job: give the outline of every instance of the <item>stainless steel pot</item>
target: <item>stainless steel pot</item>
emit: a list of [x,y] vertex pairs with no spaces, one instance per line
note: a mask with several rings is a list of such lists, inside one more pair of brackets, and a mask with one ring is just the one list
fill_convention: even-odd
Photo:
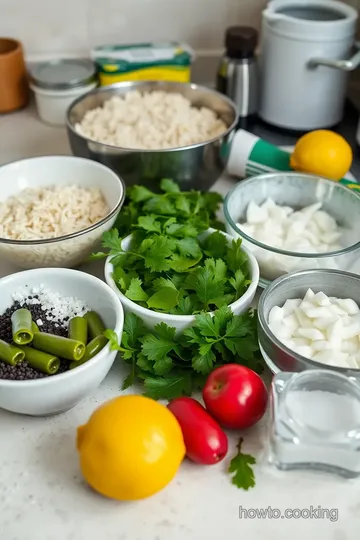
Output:
[[[121,83],[96,89],[75,100],[68,110],[67,115],[67,129],[70,145],[74,155],[91,159],[107,165],[123,178],[127,186],[138,183],[154,188],[162,178],[171,178],[178,182],[182,190],[191,189],[208,190],[225,170],[230,150],[230,143],[238,121],[236,106],[231,100],[217,92],[201,86],[190,84],[154,81],[138,81]],[[197,144],[185,147],[153,151],[149,150],[129,149],[108,145],[93,141],[77,133],[75,126],[84,116],[87,111],[102,105],[106,101],[114,95],[123,95],[132,90],[147,92],[157,90],[182,94],[196,107],[206,107],[212,110],[224,121],[228,128],[222,136]]]

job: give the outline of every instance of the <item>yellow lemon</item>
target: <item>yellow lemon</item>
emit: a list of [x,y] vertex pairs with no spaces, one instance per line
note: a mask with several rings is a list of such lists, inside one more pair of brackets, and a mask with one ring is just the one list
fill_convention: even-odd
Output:
[[336,133],[328,130],[316,130],[308,133],[301,137],[298,141],[291,156],[290,165],[294,170],[302,172],[315,174],[321,176],[334,180],[339,180],[344,177],[351,167],[353,156],[351,147],[343,137]]
[[77,446],[80,456],[80,465],[84,477],[92,488],[107,497],[122,500],[133,500],[145,498],[161,490],[173,479],[185,455],[185,447],[181,429],[175,417],[168,408],[153,400],[139,395],[126,395],[114,399],[100,406],[92,415],[87,424],[79,427],[77,433]]

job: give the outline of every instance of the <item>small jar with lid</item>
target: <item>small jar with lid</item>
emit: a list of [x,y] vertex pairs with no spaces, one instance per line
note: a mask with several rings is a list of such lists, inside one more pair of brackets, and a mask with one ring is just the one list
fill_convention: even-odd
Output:
[[226,95],[235,102],[238,108],[239,118],[245,118],[249,117],[257,113],[258,103],[258,71],[256,55],[256,49],[258,42],[258,33],[255,28],[244,26],[235,26],[227,29],[225,37],[225,45],[226,51],[220,62],[217,77],[217,90]]
[[90,91],[96,87],[97,83],[94,64],[90,60],[84,59],[59,59],[61,60],[51,61],[35,64],[30,70],[30,86],[34,93],[38,114],[41,120],[51,125],[64,126],[66,123],[66,113],[68,108],[75,99]]

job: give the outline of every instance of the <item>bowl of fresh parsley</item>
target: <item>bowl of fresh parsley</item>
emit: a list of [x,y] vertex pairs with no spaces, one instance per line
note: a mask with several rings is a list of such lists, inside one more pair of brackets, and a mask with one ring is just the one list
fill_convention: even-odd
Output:
[[124,333],[121,343],[111,333],[107,336],[113,349],[119,350],[124,362],[130,365],[130,372],[124,384],[124,388],[136,383],[142,384],[147,395],[157,399],[169,399],[181,395],[190,395],[196,389],[202,387],[206,377],[215,367],[228,363],[239,363],[260,372],[264,366],[259,351],[257,333],[257,313],[251,306],[259,280],[259,268],[254,256],[242,246],[241,239],[234,239],[222,231],[224,225],[216,219],[222,199],[217,193],[193,191],[182,192],[174,182],[166,178],[160,185],[162,193],[154,193],[143,186],[134,186],[127,190],[127,200],[118,218],[115,228],[103,236],[104,251],[93,255],[94,259],[107,257],[105,268],[105,280],[121,300],[125,313]]
[[138,219],[138,228],[122,240],[115,229],[109,235],[108,241],[112,248],[105,264],[105,279],[109,286],[115,291],[122,303],[126,313],[133,313],[142,319],[147,328],[153,328],[162,321],[180,332],[194,323],[196,314],[203,312],[211,312],[228,305],[234,314],[238,315],[248,310],[255,294],[259,278],[259,268],[254,256],[241,245],[241,239],[234,239],[224,232],[210,228],[202,232],[188,223],[180,224],[171,219],[165,221],[155,214]]

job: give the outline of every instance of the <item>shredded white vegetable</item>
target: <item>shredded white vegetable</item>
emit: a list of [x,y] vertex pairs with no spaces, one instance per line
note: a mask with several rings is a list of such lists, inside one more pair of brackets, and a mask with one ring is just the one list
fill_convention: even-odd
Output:
[[98,107],[86,112],[81,122],[75,125],[76,131],[83,136],[102,143],[129,149],[161,149],[182,147],[203,142],[218,136],[225,132],[227,128],[226,124],[211,110],[205,107],[198,108],[193,106],[189,100],[180,94],[157,91],[141,93],[137,91],[132,91],[122,96],[114,96],[105,102],[102,107]]
[[74,185],[61,187],[51,187],[35,189],[28,188],[0,203],[0,237],[16,240],[35,240],[58,237],[82,230],[99,221],[110,212],[100,189],[96,188],[85,189]]

